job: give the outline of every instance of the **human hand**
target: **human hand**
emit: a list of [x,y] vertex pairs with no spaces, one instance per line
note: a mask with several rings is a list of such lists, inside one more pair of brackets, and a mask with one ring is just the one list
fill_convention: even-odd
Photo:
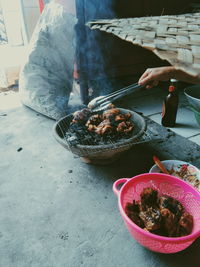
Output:
[[151,88],[158,85],[159,81],[167,81],[171,78],[172,78],[174,71],[174,67],[170,66],[168,66],[166,67],[150,68],[146,70],[140,78],[138,82],[138,84],[146,86],[147,89]]

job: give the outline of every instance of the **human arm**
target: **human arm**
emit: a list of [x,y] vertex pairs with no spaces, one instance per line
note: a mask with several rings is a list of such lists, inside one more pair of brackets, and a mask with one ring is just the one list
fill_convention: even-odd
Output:
[[147,89],[151,88],[158,85],[159,81],[167,81],[173,78],[174,79],[185,82],[197,84],[200,83],[200,76],[193,76],[183,71],[172,66],[167,66],[165,67],[151,68],[146,70],[140,78],[138,82],[141,85],[145,85]]

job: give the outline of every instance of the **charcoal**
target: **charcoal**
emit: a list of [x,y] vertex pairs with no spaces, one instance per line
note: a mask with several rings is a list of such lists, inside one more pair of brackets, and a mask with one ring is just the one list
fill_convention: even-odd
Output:
[[[126,116],[120,113],[119,109],[113,108],[108,111],[91,112],[91,110],[85,109],[75,112],[72,120],[66,133],[66,139],[68,143],[72,146],[76,146],[77,144],[84,145],[100,145],[111,144],[120,140],[130,138],[132,134],[132,128],[134,127],[130,127],[131,130],[128,132],[126,132],[129,125],[134,126],[130,120],[130,116]],[[117,128],[122,121],[123,117],[128,126],[124,128],[124,131],[117,131]],[[106,114],[108,118],[104,118],[102,114]],[[121,117],[116,120],[116,115]],[[74,138],[71,137],[74,136]]]
[[79,141],[77,137],[78,136],[73,135],[75,136],[66,136],[66,139],[68,143],[72,146],[76,146],[77,145]]

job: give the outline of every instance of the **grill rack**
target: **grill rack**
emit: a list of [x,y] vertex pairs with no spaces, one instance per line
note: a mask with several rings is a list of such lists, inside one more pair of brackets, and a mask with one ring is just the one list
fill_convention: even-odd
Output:
[[[146,131],[144,132],[142,136],[138,138],[133,142],[126,144],[120,144],[120,148],[124,150],[126,149],[124,148],[128,148],[128,149],[136,145],[138,145],[147,143],[161,140],[161,138],[159,138],[157,133],[153,132],[150,128],[147,127]],[[103,150],[101,149],[96,148],[96,151],[92,151],[92,154],[91,151],[89,149],[85,148],[84,149],[84,155],[79,155],[82,156],[89,156],[97,154]],[[112,144],[112,147],[108,148],[105,147],[104,149],[105,153],[106,151],[111,152],[109,151],[114,151],[118,148],[119,144],[120,143],[116,142],[118,143],[110,141],[110,144]],[[70,151],[74,153],[75,152],[74,148],[70,145],[66,138],[64,138],[65,141],[68,146]],[[79,145],[79,146],[81,150],[81,145]]]
[[96,158],[110,158],[126,150],[127,150],[136,145],[143,144],[154,141],[160,140],[158,132],[150,127],[147,122],[142,116],[137,113],[130,110],[120,109],[121,111],[126,112],[130,112],[134,115],[134,119],[138,118],[134,123],[137,127],[136,131],[131,138],[125,139],[121,139],[120,141],[114,142],[111,139],[109,144],[91,145],[90,144],[86,145],[79,145],[74,146],[70,143],[66,137],[66,133],[69,129],[69,125],[73,117],[72,113],[58,121],[54,127],[54,135],[57,141],[68,150],[77,155],[81,157]]

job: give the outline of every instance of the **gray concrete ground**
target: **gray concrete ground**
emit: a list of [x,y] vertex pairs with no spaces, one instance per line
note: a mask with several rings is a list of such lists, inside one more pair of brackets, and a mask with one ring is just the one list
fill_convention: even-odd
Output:
[[153,253],[140,246],[129,234],[122,221],[117,206],[117,199],[112,191],[112,184],[117,178],[130,177],[148,171],[153,164],[152,156],[156,154],[161,159],[177,159],[189,161],[200,168],[200,147],[195,143],[171,131],[160,126],[153,121],[149,121],[149,127],[159,133],[161,140],[135,146],[117,161],[110,165],[106,166],[89,165],[84,163],[76,156],[72,154],[57,143],[52,135],[52,128],[55,122],[17,103],[9,107],[2,109],[0,113],[0,207],[1,214],[0,219],[0,267],[23,267],[27,266],[56,267],[104,267],[113,267],[160,266],[164,267],[179,266],[199,266],[199,251],[200,241],[198,240],[185,251],[172,255]]

